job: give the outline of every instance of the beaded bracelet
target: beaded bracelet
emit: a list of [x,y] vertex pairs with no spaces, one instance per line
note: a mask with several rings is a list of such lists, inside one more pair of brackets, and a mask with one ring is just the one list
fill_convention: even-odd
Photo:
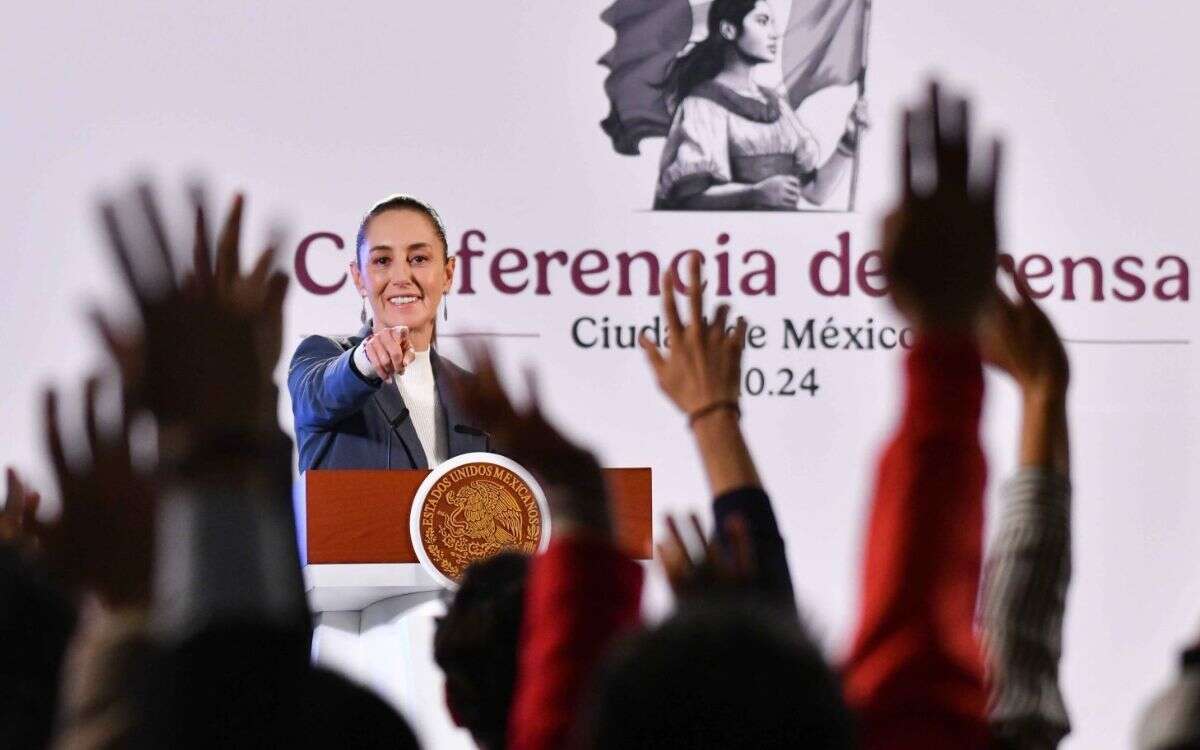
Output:
[[700,419],[709,414],[722,409],[728,409],[734,412],[736,418],[740,418],[740,408],[736,400],[730,399],[722,399],[710,403],[692,412],[688,415],[688,422],[689,428],[694,428],[696,422]]

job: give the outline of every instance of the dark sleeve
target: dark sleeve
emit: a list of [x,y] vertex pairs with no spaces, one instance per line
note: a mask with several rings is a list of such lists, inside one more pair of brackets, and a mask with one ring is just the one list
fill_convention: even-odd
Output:
[[983,494],[986,468],[978,433],[983,394],[982,366],[977,348],[970,339],[942,335],[920,338],[907,358],[905,403],[900,425],[880,461],[871,509],[863,567],[859,623],[843,676],[847,701],[858,714],[863,748],[970,749],[988,745],[983,655],[973,626],[982,561]]
[[60,671],[67,645],[75,626],[76,614],[73,605],[35,569],[31,567],[12,549],[0,546],[0,748],[33,748],[47,746],[58,701]]
[[777,602],[791,611],[795,611],[795,597],[784,546],[769,497],[763,489],[756,487],[744,487],[723,493],[713,500],[713,511],[717,529],[726,548],[729,544],[725,531],[727,521],[731,516],[738,515],[745,521],[751,540],[756,570],[756,583],[762,593],[773,602]]
[[289,366],[288,385],[292,401],[296,429],[318,430],[327,429],[349,416],[361,410],[371,396],[378,390],[382,381],[374,382],[360,374],[353,365],[353,347],[344,351],[334,340],[324,336],[308,336],[298,347]]

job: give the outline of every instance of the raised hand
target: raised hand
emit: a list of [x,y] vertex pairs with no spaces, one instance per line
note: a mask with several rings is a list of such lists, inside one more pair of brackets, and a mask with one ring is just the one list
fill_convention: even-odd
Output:
[[612,528],[606,488],[599,464],[591,452],[567,439],[544,415],[540,407],[536,379],[532,371],[525,373],[529,399],[525,407],[516,407],[501,385],[490,350],[481,345],[469,348],[470,361],[476,376],[471,384],[456,383],[460,400],[465,408],[487,426],[500,451],[532,471],[546,487],[555,535],[578,532],[589,533],[611,540]]
[[40,502],[40,494],[25,484],[13,467],[6,467],[6,499],[4,507],[0,514],[0,546],[11,546],[23,553],[32,552],[36,546],[36,538],[32,535],[36,522],[36,515]]
[[885,220],[883,254],[892,297],[898,309],[917,327],[956,329],[969,332],[991,294],[995,274],[998,237],[996,218],[996,187],[1000,169],[1000,143],[994,142],[977,182],[971,179],[972,166],[970,109],[967,100],[943,94],[936,83],[930,86],[928,102],[919,110],[906,112],[903,121],[902,200]]
[[686,327],[681,320],[674,295],[676,279],[669,269],[662,280],[663,307],[669,333],[669,347],[664,354],[648,337],[643,336],[640,343],[655,374],[660,388],[692,423],[720,409],[737,410],[741,379],[741,361],[747,324],[741,317],[731,331],[727,329],[729,306],[719,305],[711,323],[704,318],[702,286],[698,256],[693,256],[689,266],[689,286],[687,295],[690,319]]
[[87,466],[74,465],[66,456],[58,412],[58,395],[52,390],[45,395],[45,440],[62,498],[62,511],[57,521],[47,523],[33,522],[33,530],[49,570],[71,589],[94,592],[109,606],[140,605],[148,603],[151,584],[155,497],[150,479],[134,468],[130,453],[128,420],[123,418],[114,432],[105,435],[99,427],[96,412],[96,398],[99,380],[89,378],[84,389],[84,441],[91,457]]
[[[690,514],[690,522],[694,539],[690,545],[685,539],[675,518],[667,516],[668,539],[656,545],[659,559],[676,599],[680,602],[713,595],[748,593],[754,590],[757,568],[750,534],[743,518],[735,514],[727,519],[724,535],[728,550],[723,545],[717,535],[706,536],[699,519],[695,514]],[[700,547],[701,554],[693,555],[692,547]]]
[[1019,457],[1022,466],[1053,468],[1065,476],[1069,470],[1069,434],[1066,411],[1066,397],[1070,375],[1068,358],[1063,344],[1050,320],[1034,301],[1022,281],[1010,274],[1019,296],[1015,303],[998,287],[994,292],[993,303],[981,321],[979,334],[981,353],[985,361],[1003,370],[1014,379],[1022,393],[1022,416]]
[[160,421],[160,430],[169,433],[177,428],[213,432],[269,427],[274,424],[275,392],[271,376],[282,346],[282,306],[288,277],[271,269],[275,249],[269,246],[259,257],[249,275],[240,273],[240,234],[244,199],[237,195],[217,239],[215,265],[211,262],[206,217],[200,201],[196,200],[193,269],[182,281],[177,277],[173,252],[151,190],[143,185],[138,192],[140,209],[121,211],[111,202],[101,205],[101,216],[111,250],[142,320],[142,339],[117,334],[114,327],[100,314],[94,316],[111,353],[117,361],[133,405],[149,408]]
[[1017,300],[1013,301],[1000,289],[995,290],[994,302],[981,321],[980,332],[981,351],[985,360],[1007,372],[1016,382],[1024,395],[1060,399],[1068,387],[1070,375],[1068,358],[1063,343],[1050,320],[1035,302],[1020,279],[1006,270],[1017,290]]

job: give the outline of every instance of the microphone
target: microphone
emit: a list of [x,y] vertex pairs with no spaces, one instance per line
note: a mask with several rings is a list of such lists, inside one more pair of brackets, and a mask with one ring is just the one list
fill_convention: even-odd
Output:
[[402,423],[409,417],[409,409],[405,407],[392,419],[390,421],[390,427],[395,428]]
[[457,424],[453,427],[455,433],[465,435],[476,437],[483,437],[485,441],[485,451],[490,452],[490,443],[492,436],[487,431],[468,425]]

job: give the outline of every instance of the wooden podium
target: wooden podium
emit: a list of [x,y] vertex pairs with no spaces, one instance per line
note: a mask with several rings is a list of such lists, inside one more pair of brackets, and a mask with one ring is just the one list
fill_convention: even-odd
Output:
[[[431,657],[437,618],[446,613],[443,587],[418,560],[410,533],[410,515],[416,492],[430,472],[426,470],[312,470],[302,475],[296,489],[295,508],[306,590],[314,617],[313,657],[316,662],[339,671],[374,690],[403,713],[425,746],[451,750],[474,748],[469,734],[453,725],[443,703],[443,676]],[[649,468],[605,470],[605,476],[612,501],[618,544],[636,559],[648,560],[652,557],[651,472]]]
[[[429,470],[312,470],[301,475],[296,514],[310,607],[316,612],[360,610],[374,603],[393,596],[437,589],[440,585],[420,566],[409,531],[409,517],[414,496]],[[605,469],[619,545],[635,559],[649,560],[652,556],[651,470],[647,468]]]

